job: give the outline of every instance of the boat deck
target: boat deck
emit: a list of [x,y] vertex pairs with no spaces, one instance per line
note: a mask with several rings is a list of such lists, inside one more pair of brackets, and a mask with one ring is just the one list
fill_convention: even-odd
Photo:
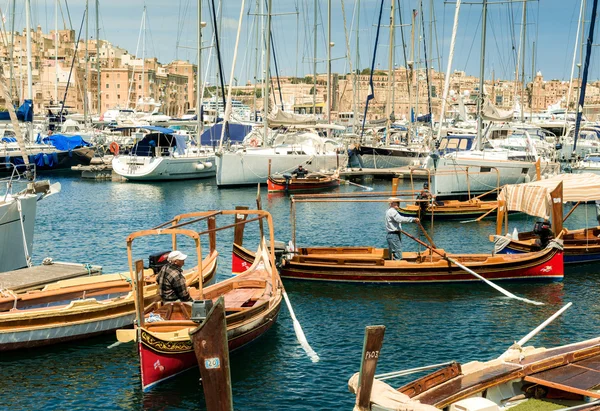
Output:
[[35,266],[7,272],[0,273],[0,288],[9,289],[15,292],[23,292],[43,288],[46,284],[62,280],[83,276],[101,274],[102,270],[101,266],[92,265],[87,268],[85,264],[81,264],[64,262],[55,262],[52,264]]
[[[407,167],[395,167],[393,168],[348,168],[340,172],[339,174],[341,178],[351,178],[356,177],[371,176],[384,179],[385,177],[390,179],[395,178],[410,179],[411,168]],[[413,169],[413,179],[418,180],[426,180],[428,176],[427,171],[422,169]]]

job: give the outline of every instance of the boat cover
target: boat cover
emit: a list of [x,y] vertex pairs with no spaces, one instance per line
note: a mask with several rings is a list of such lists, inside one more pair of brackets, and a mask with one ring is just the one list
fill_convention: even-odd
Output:
[[589,173],[582,174],[563,174],[539,181],[513,185],[507,185],[503,187],[498,198],[505,201],[508,211],[517,211],[524,212],[530,215],[548,219],[550,218],[552,208],[550,194],[557,187],[559,183],[563,182],[563,202],[591,201],[600,200],[600,175]]
[[270,127],[301,125],[306,126],[313,125],[317,125],[317,118],[312,115],[303,115],[292,113],[284,112],[276,106],[274,108],[268,116],[268,122]]
[[[32,100],[26,99],[20,107],[16,111],[18,121],[31,122],[33,121],[33,105]],[[10,121],[10,116],[8,111],[3,111],[5,112],[0,112],[0,121]]]
[[49,144],[53,145],[57,149],[63,151],[70,151],[77,148],[82,147],[87,147],[92,145],[88,143],[79,135],[73,136],[68,136],[57,134],[53,134],[53,135],[43,138],[42,141],[45,144]]
[[[201,145],[214,146],[218,145],[221,135],[221,131],[224,123],[217,123],[210,128],[204,131],[201,136]],[[228,123],[229,131],[229,141],[233,143],[241,143],[244,139],[247,134],[252,130],[252,125],[240,124],[236,124]]]
[[481,115],[484,120],[493,121],[511,121],[513,117],[513,111],[507,111],[501,110],[494,106],[488,98],[485,98],[483,105],[481,109]]

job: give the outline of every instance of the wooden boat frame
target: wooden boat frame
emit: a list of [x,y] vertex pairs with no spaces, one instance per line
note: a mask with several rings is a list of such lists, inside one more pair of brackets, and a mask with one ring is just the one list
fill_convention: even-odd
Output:
[[[242,210],[238,209],[181,214],[152,230],[146,230],[134,233],[128,237],[128,254],[131,258],[131,249],[133,241],[137,238],[154,235],[173,235],[173,246],[176,246],[176,235],[184,235],[194,239],[199,261],[202,261],[200,237],[207,234],[216,243],[216,232],[255,221],[259,222],[262,240],[252,265],[246,272],[206,288],[190,289],[190,295],[196,300],[213,300],[245,288],[262,290],[260,298],[254,293],[249,300],[244,300],[243,304],[253,301],[252,305],[233,307],[227,304],[227,325],[230,350],[236,349],[252,341],[268,331],[277,318],[282,300],[283,286],[276,270],[273,250],[267,255],[262,223],[265,218],[268,224],[270,251],[274,249],[274,232],[271,214],[262,210]],[[178,302],[162,304],[158,301],[148,308],[142,308],[139,296],[136,300],[136,330],[117,330],[117,336],[120,342],[133,341],[138,343],[143,390],[148,390],[157,384],[197,365],[189,332],[199,325],[190,319],[190,308],[184,303]],[[144,352],[151,359],[149,363],[158,364],[160,374],[170,365],[171,358],[175,364],[173,372],[163,378],[156,377],[156,365],[153,370],[145,366],[148,362],[143,359]],[[142,277],[140,260],[134,264],[130,257],[130,270],[136,286]],[[219,215],[235,215],[235,223],[216,228],[215,218]],[[180,227],[199,222],[207,219],[209,229],[200,233]],[[149,323],[144,319],[151,312],[168,315],[168,320]],[[252,276],[256,272],[264,272],[263,277]],[[260,299],[267,294],[269,299]],[[257,217],[248,219],[252,214]],[[162,228],[170,224],[171,228]]]

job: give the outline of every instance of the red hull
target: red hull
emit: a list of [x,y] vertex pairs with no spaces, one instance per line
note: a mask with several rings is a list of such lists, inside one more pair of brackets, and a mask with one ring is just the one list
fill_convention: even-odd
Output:
[[268,191],[271,192],[300,191],[311,191],[332,188],[339,186],[339,180],[330,178],[316,179],[292,179],[286,186],[285,179],[283,179],[269,177],[267,181],[268,185]]
[[[176,342],[169,342],[156,339],[151,335],[142,330],[142,338],[138,344],[140,360],[142,384],[144,392],[150,389],[155,385],[190,369],[198,367],[198,365],[191,340]],[[280,306],[278,305],[253,328],[246,330],[241,327],[228,330],[228,345],[230,352],[240,348],[259,338],[270,329],[275,322],[279,313]]]

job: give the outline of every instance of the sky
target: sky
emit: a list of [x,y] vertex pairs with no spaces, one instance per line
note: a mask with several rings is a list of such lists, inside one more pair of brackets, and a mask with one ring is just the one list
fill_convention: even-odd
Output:
[[[147,10],[144,53],[146,57],[157,57],[162,64],[177,59],[196,61],[198,0],[99,0],[100,37],[138,56],[142,55],[142,41],[138,43],[144,5]],[[545,79],[569,80],[581,0],[528,0],[527,8],[525,73],[527,78],[531,77],[533,55],[535,71],[541,71]],[[318,5],[317,48],[317,72],[326,73],[327,0],[273,0],[272,32],[279,74],[303,77],[312,73],[314,30],[314,3]],[[417,16],[415,60],[425,64],[424,52],[427,47],[428,64],[437,70],[446,71],[455,6],[454,2],[441,0],[398,0],[404,26],[396,28],[394,54],[395,65],[405,66],[401,35],[403,29],[407,57],[410,61],[411,16],[413,8],[418,10]],[[360,13],[355,12],[358,0],[332,0],[332,71],[342,73],[350,72],[349,54],[353,69],[371,67],[381,0],[360,0]],[[523,1],[513,0],[513,4],[489,4],[488,9],[485,78],[513,79],[520,40]],[[452,70],[463,70],[478,77],[480,70],[482,5],[463,3],[460,13],[456,47]],[[257,28],[261,26],[261,11],[257,4],[268,0],[245,0],[234,83],[242,84],[254,78],[256,62]],[[229,79],[242,0],[223,0],[222,17],[217,18],[225,78]],[[375,67],[385,71],[389,65],[389,33],[391,0],[383,0],[383,13],[375,62]],[[60,0],[59,28],[72,27],[78,32],[84,13],[86,0]],[[55,0],[31,0],[33,26],[41,25],[45,32],[54,29]],[[204,45],[209,46],[214,31],[210,11],[213,0],[202,0],[202,20],[208,23],[203,30]],[[15,21],[16,30],[25,27],[24,0],[18,0]],[[95,38],[95,0],[90,0],[89,37]],[[592,53],[590,79],[600,78],[600,58],[594,58]],[[8,30],[10,26],[9,0],[0,0]],[[213,55],[209,69],[208,81],[214,81],[215,59]],[[206,72],[210,49],[202,53],[202,70]],[[588,0],[586,14],[589,21],[592,2]],[[357,65],[357,28],[359,59]],[[435,23],[431,25],[431,9]],[[214,0],[215,6],[219,8],[219,0]],[[400,24],[397,13],[395,25]],[[420,23],[424,20],[425,31]],[[262,71],[258,62],[258,73]]]

